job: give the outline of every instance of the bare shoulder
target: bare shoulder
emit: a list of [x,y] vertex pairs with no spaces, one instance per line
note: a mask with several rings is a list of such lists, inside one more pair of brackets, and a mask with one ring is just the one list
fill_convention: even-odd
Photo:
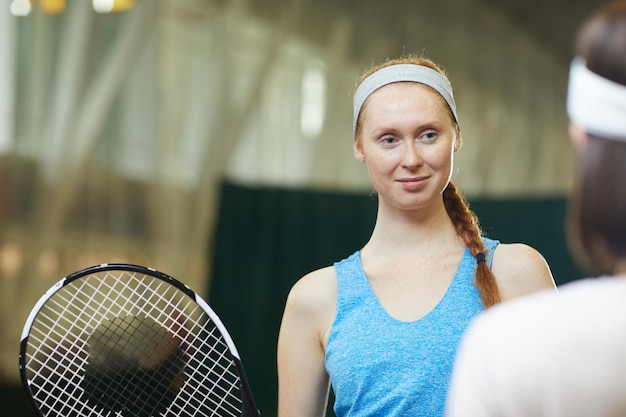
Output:
[[496,279],[503,300],[514,298],[519,296],[538,291],[552,288],[556,288],[549,266],[542,254],[532,247],[521,243],[516,243],[512,244],[499,244],[495,249],[492,262],[492,270]]
[[288,302],[296,307],[302,308],[308,310],[313,310],[326,307],[327,302],[334,302],[336,298],[337,287],[335,271],[333,267],[329,266],[309,273],[298,280],[291,289],[289,293]]
[[284,315],[287,316],[301,324],[312,326],[324,333],[327,326],[328,328],[334,317],[337,295],[337,282],[334,267],[330,266],[309,273],[301,278],[294,284],[289,293],[286,304]]

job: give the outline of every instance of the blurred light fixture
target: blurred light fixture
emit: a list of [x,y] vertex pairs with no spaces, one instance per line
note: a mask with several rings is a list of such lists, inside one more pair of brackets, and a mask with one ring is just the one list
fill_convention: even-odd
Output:
[[5,278],[15,278],[23,267],[23,251],[22,247],[15,243],[4,243],[0,248],[0,271]]
[[12,0],[10,6],[10,12],[15,16],[26,16],[30,14],[32,8],[30,0]]
[[104,13],[119,12],[128,10],[134,7],[136,0],[93,0],[93,7],[96,12],[100,13]]
[[62,13],[66,7],[66,0],[40,0],[40,7],[43,12],[47,14],[54,15]]
[[321,67],[313,66],[306,69],[302,76],[301,93],[301,131],[304,136],[312,139],[317,137],[321,132],[324,122],[326,108],[326,78],[325,73]]
[[66,9],[66,0],[12,0],[10,6],[11,13],[16,16],[26,16],[30,14],[34,6],[38,5],[42,12],[51,15],[61,14]]

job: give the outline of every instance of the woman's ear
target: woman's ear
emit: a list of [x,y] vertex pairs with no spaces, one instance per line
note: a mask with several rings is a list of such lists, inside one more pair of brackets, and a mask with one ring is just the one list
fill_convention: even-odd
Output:
[[582,152],[586,147],[588,140],[588,136],[586,131],[581,127],[570,122],[569,125],[569,134],[572,144],[577,152]]
[[458,130],[456,130],[454,148],[454,152],[456,152],[461,148],[462,144],[462,136],[460,131]]
[[357,139],[358,140],[355,140],[353,145],[354,149],[354,154],[356,159],[362,162],[365,162],[365,156],[363,152],[362,147],[361,141]]

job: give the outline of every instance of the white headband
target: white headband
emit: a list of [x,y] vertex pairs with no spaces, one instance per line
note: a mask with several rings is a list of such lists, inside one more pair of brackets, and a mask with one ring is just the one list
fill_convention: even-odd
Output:
[[458,125],[458,118],[456,112],[456,107],[451,86],[447,79],[440,73],[430,68],[424,66],[412,64],[398,64],[385,67],[368,76],[358,87],[354,95],[353,104],[354,115],[353,120],[353,135],[356,134],[356,130],[357,120],[362,106],[366,99],[375,91],[385,85],[397,82],[417,82],[432,87],[444,98],[451,110]]
[[571,64],[567,100],[567,110],[570,120],[590,133],[610,139],[617,139],[626,141],[626,86],[606,79],[589,70],[581,57],[575,57]]

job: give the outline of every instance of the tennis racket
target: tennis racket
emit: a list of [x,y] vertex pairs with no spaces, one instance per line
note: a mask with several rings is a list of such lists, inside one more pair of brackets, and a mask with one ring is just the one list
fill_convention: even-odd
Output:
[[126,264],[102,264],[73,273],[60,280],[42,296],[31,311],[22,333],[19,360],[21,379],[27,394],[38,415],[49,417],[111,416],[122,417],[218,416],[255,417],[259,416],[236,346],[216,313],[192,290],[172,277],[150,268]]

